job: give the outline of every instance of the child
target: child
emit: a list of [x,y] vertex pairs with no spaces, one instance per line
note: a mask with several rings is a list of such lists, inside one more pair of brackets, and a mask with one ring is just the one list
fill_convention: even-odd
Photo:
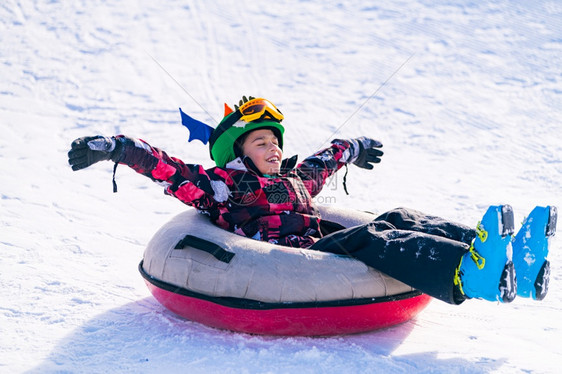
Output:
[[513,212],[508,205],[490,207],[476,229],[402,207],[383,214],[370,223],[329,233],[312,200],[321,190],[326,180],[343,166],[351,163],[361,168],[372,169],[374,164],[379,163],[383,154],[380,142],[366,137],[333,140],[331,146],[312,155],[296,166],[296,156],[283,160],[283,115],[269,100],[244,97],[233,112],[228,106],[223,119],[210,135],[210,154],[217,166],[206,170],[200,165],[186,164],[141,140],[120,135],[112,137],[95,136],[76,139],[72,144],[68,156],[73,170],[80,170],[104,159],[123,164],[165,186],[165,192],[208,215],[213,223],[236,234],[285,246],[307,248],[351,256],[427,294],[449,303],[459,304],[468,298],[480,298],[492,301],[511,302],[517,294],[539,300],[547,294],[549,274],[548,238],[554,234],[556,222],[556,207],[535,208],[513,241]]

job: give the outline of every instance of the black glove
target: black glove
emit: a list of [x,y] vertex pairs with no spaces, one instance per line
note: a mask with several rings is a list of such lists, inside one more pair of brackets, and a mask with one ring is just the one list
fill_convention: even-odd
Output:
[[117,163],[120,156],[121,147],[121,143],[114,138],[116,137],[106,137],[98,135],[99,136],[92,136],[79,138],[73,141],[71,145],[71,149],[68,153],[68,161],[74,171],[83,169],[97,162],[104,160],[111,160]]
[[238,110],[239,108],[240,107],[249,101],[250,101],[256,98],[252,96],[249,96],[248,98],[245,96],[244,95],[240,101],[239,100],[239,105],[234,104],[235,110]]
[[359,137],[359,138],[348,140],[335,139],[332,143],[336,143],[341,144],[345,142],[349,144],[349,155],[346,162],[352,163],[359,167],[367,169],[373,169],[373,163],[380,163],[382,155],[385,154],[380,150],[376,148],[382,148],[382,143],[376,140],[364,137]]

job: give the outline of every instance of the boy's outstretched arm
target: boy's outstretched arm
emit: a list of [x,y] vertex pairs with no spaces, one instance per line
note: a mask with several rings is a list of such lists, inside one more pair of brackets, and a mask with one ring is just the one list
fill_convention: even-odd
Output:
[[185,164],[180,160],[169,156],[163,151],[150,145],[142,140],[128,137],[122,135],[107,137],[99,136],[82,137],[72,142],[71,149],[68,154],[69,162],[73,170],[80,170],[102,160],[110,160],[114,162],[127,165],[138,173],[146,176],[165,187],[165,192],[177,198],[181,201],[198,209],[207,210],[224,200],[224,193],[217,194],[217,183],[213,183],[210,177],[201,165],[193,165]]
[[364,137],[353,139],[334,139],[331,146],[314,154],[303,161],[296,169],[312,197],[316,196],[321,190],[327,179],[343,166],[347,164],[352,163],[359,167],[367,169],[373,169],[373,163],[379,163],[383,154],[381,150],[382,143],[376,140]]

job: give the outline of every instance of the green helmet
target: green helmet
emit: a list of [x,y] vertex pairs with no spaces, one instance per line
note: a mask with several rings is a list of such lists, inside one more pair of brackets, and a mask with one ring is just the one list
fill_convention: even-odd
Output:
[[210,155],[218,167],[223,167],[238,156],[236,153],[236,141],[243,135],[258,129],[271,129],[278,139],[280,148],[283,146],[283,138],[284,128],[280,123],[284,117],[279,110],[270,102],[262,98],[258,98],[246,102],[234,111],[229,113],[228,112],[230,108],[226,107],[227,114],[219,124],[213,131],[209,139]]

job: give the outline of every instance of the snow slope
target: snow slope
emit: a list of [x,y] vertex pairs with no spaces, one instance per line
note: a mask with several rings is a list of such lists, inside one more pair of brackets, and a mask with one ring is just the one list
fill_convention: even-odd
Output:
[[161,188],[121,166],[116,174],[120,193],[112,194],[110,163],[98,164],[83,172],[71,172],[65,155],[73,138],[95,133],[138,136],[186,161],[211,166],[205,145],[187,142],[187,132],[179,123],[178,107],[210,125],[221,118],[222,102],[234,103],[244,94],[267,96],[286,113],[286,155],[301,154],[301,158],[327,144],[333,137],[371,136],[384,142],[385,157],[373,172],[350,168],[347,197],[337,176],[317,201],[380,212],[402,205],[474,225],[489,204],[510,203],[518,221],[537,204],[562,205],[562,5],[556,1],[498,1],[492,2],[407,0],[389,3],[369,2],[278,1],[267,5],[246,1],[75,1],[5,0],[0,5],[0,168],[2,177],[0,195],[0,373],[165,372],[206,373],[354,373],[358,372],[555,373],[562,358],[562,256],[559,237],[553,240],[551,292],[542,303],[519,299],[508,306],[473,300],[456,307],[435,301],[412,322],[378,332],[329,338],[273,338],[221,332],[174,316],[152,299],[136,269],[148,240],[161,225],[186,207],[162,194]]

